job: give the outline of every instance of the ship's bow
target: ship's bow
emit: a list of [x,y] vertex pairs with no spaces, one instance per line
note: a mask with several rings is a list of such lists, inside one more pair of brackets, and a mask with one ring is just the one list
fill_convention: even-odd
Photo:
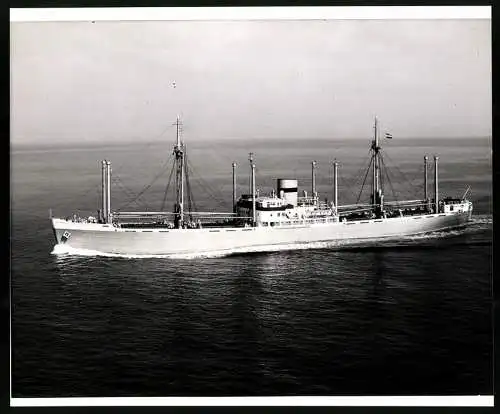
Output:
[[65,239],[65,234],[68,233],[67,228],[67,224],[65,220],[63,220],[55,218],[51,218],[51,224],[55,241],[56,244],[60,244],[64,243],[67,238],[67,236]]

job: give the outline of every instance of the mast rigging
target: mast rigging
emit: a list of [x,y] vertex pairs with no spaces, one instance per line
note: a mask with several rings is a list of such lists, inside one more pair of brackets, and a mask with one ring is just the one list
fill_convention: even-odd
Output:
[[176,228],[181,228],[183,224],[184,218],[184,146],[181,142],[180,135],[180,129],[181,123],[178,115],[175,123],[176,127],[176,144],[173,152],[175,156],[176,174],[176,202],[174,210],[176,214],[175,219],[175,224],[174,224]]

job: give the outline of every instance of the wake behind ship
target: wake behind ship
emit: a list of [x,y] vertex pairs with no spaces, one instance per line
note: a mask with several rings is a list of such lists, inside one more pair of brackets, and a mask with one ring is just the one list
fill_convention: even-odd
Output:
[[[376,118],[370,149],[371,156],[365,179],[371,171],[371,191],[370,202],[365,204],[338,205],[338,163],[334,162],[333,201],[321,201],[316,188],[316,162],[312,161],[312,186],[310,196],[305,190],[299,198],[298,179],[277,179],[276,189],[264,197],[256,192],[254,156],[250,153],[251,181],[251,194],[242,194],[237,200],[235,171],[236,163],[232,163],[233,193],[233,212],[192,212],[189,194],[189,183],[185,145],[180,136],[180,121],[177,117],[177,134],[173,152],[174,160],[176,202],[173,211],[140,212],[112,211],[111,206],[111,162],[102,160],[102,208],[95,217],[51,218],[56,243],[74,248],[94,251],[106,254],[139,255],[197,254],[244,249],[272,250],[277,246],[348,240],[358,240],[406,236],[462,226],[470,220],[473,208],[472,202],[465,198],[468,191],[460,198],[439,198],[438,173],[438,157],[434,156],[434,197],[430,198],[427,187],[428,156],[424,156],[424,194],[421,200],[385,201],[380,169],[384,166]],[[188,211],[184,211],[186,194],[188,193]]]

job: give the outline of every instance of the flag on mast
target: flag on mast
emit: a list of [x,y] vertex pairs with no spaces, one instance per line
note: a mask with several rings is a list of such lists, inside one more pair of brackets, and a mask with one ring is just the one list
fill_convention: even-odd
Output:
[[393,139],[392,134],[386,132],[385,134],[385,138],[390,139],[392,139],[392,137]]

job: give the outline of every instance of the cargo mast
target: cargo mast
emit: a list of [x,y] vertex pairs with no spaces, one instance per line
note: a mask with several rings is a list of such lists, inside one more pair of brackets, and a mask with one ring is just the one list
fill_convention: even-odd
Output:
[[251,170],[251,183],[252,205],[252,226],[255,227],[256,225],[256,196],[255,175],[255,170],[254,155],[251,151],[251,153],[249,153],[249,159]]
[[382,196],[380,187],[379,182],[380,184],[379,170],[380,172],[379,157],[379,152],[381,148],[379,145],[378,128],[378,122],[375,116],[374,125],[374,137],[371,148],[372,154],[373,174],[372,197],[372,204],[378,216],[382,208],[381,204]]
[[334,200],[335,212],[337,215],[338,209],[338,162],[336,161],[335,160],[333,164],[334,168],[333,172],[334,182]]
[[236,169],[237,165],[234,161],[232,164],[232,189],[233,213],[236,213],[237,200],[236,199]]
[[428,208],[429,210],[429,206],[428,187],[428,181],[427,177],[428,165],[428,155],[424,156],[424,198],[427,210]]
[[107,169],[106,160],[102,160],[102,198],[101,221],[106,224],[107,214],[107,188],[106,190],[107,182]]
[[317,193],[316,190],[316,161],[312,161],[311,164],[312,172],[311,170],[312,180],[312,191],[311,191],[315,206],[316,204]]
[[107,191],[106,198],[106,223],[111,223],[112,221],[111,204],[111,163],[110,161],[106,161],[106,193]]
[[102,164],[102,204],[101,221],[104,223],[111,223],[112,219],[111,210],[111,162],[103,159]]
[[182,228],[184,219],[184,145],[181,141],[180,136],[180,126],[182,125],[178,115],[175,124],[176,126],[176,144],[173,152],[175,156],[176,172],[176,202],[174,210],[175,216],[175,228]]
[[435,209],[434,213],[437,214],[440,212],[439,209],[439,200],[438,181],[438,162],[439,158],[438,156],[434,156],[434,160],[435,164],[434,169],[435,174],[434,179],[434,184],[435,198],[434,196],[435,202]]

